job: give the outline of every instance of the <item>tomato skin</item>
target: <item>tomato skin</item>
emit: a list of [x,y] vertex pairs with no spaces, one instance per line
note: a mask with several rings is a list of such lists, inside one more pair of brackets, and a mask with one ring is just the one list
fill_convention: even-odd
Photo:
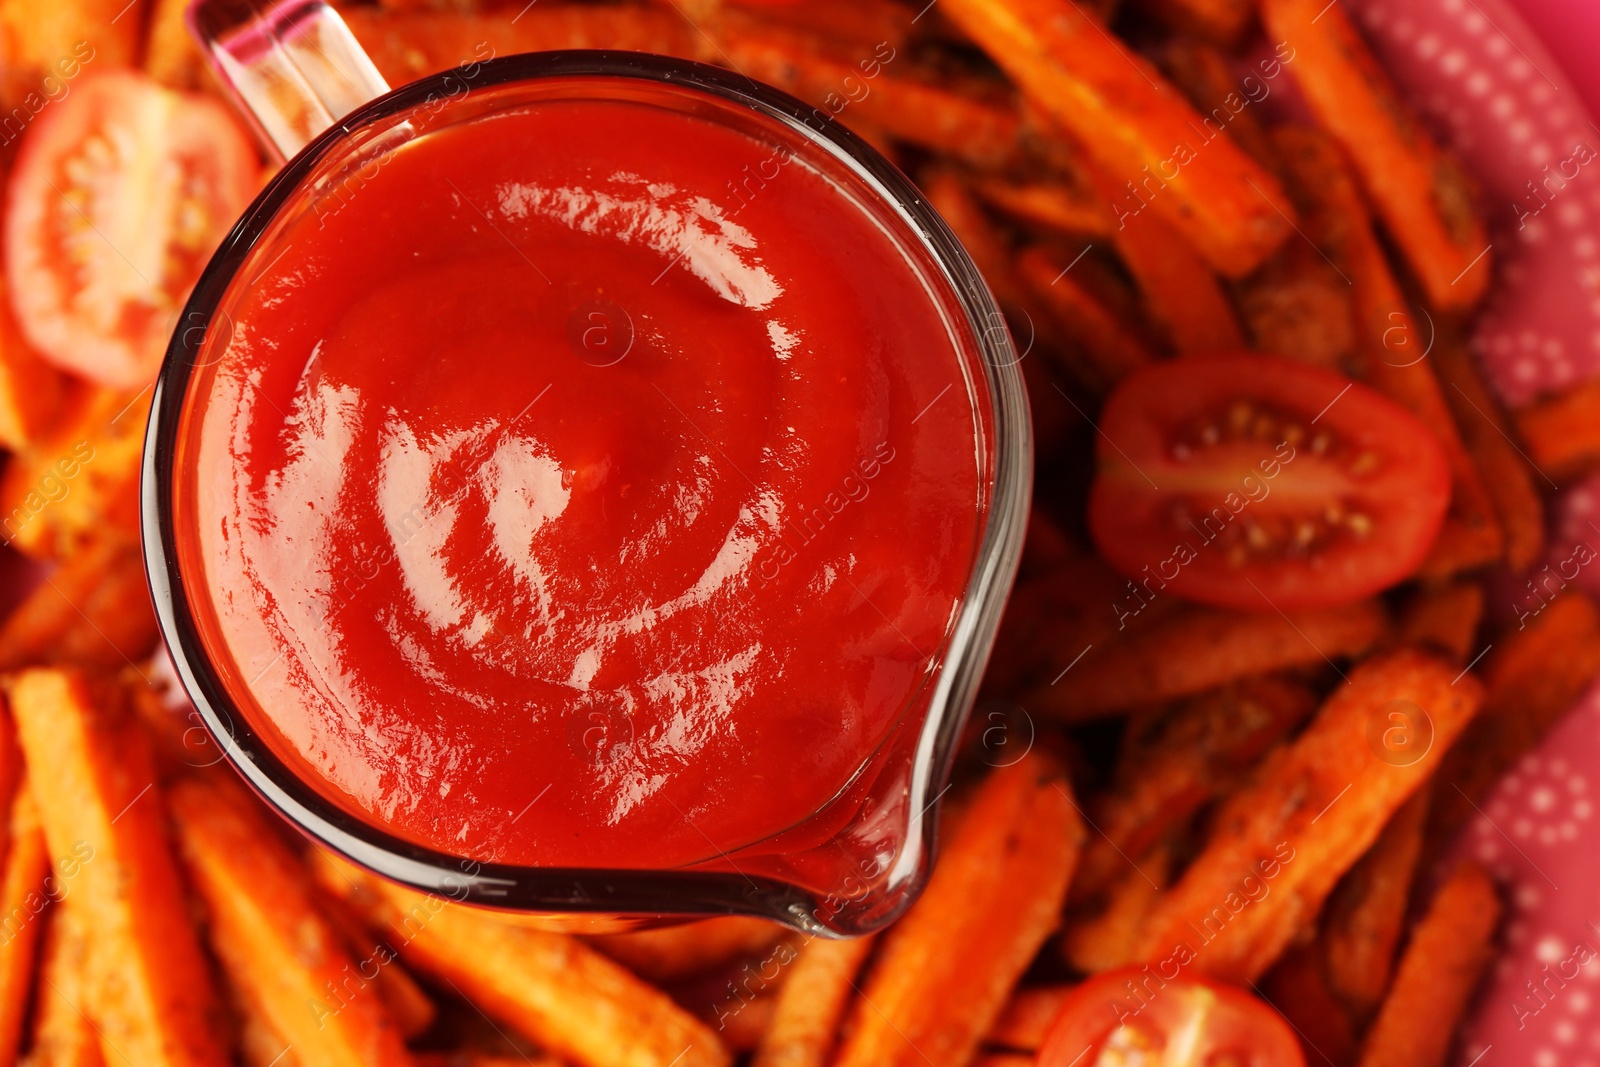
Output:
[[7,189],[4,253],[13,311],[26,338],[49,362],[96,382],[116,388],[141,388],[153,378],[188,293],[209,256],[258,189],[260,170],[255,146],[221,104],[200,95],[173,92],[139,73],[118,69],[86,76],[64,97],[44,110],[26,131]]
[[[1179,973],[1169,979],[1162,978],[1156,965],[1132,966],[1095,975],[1070,991],[1044,1040],[1036,1060],[1037,1067],[1096,1067],[1107,1052],[1115,1063],[1146,1062],[1118,1057],[1120,1052],[1133,1049],[1166,1052],[1165,1058],[1148,1060],[1164,1067],[1207,1067],[1218,1062],[1244,1067],[1306,1067],[1304,1054],[1290,1026],[1274,1008],[1245,990],[1201,976]],[[1182,1050],[1164,1047],[1168,1038],[1178,1033],[1185,1043]]]
[[1310,609],[1349,603],[1372,595],[1410,576],[1427,556],[1448,511],[1451,481],[1446,452],[1417,418],[1374,390],[1332,372],[1270,355],[1229,354],[1186,357],[1141,369],[1125,378],[1104,406],[1097,445],[1098,470],[1089,499],[1089,528],[1098,549],[1114,568],[1131,580],[1132,609],[1164,592],[1219,606],[1255,611]]

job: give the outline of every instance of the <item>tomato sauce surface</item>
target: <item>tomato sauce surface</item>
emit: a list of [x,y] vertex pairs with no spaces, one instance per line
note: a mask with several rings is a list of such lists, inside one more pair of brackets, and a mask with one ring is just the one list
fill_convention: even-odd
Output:
[[275,241],[284,248],[231,298],[232,335],[194,411],[194,475],[179,534],[200,563],[199,622],[253,726],[332,801],[408,840],[472,858],[546,866],[653,868],[690,863],[759,841],[803,821],[843,791],[898,722],[922,714],[972,566],[986,502],[984,393],[938,277],[837,179],[786,148],[700,117],[638,101],[543,102],[424,134],[360,177],[326,192]]

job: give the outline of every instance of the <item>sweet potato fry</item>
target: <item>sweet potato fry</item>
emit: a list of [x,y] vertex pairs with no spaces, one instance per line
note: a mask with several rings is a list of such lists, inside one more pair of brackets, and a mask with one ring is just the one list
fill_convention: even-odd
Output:
[[[1436,658],[1413,650],[1375,656],[1353,669],[1303,734],[1262,765],[1253,781],[1223,803],[1206,846],[1156,908],[1145,931],[1140,956],[1151,961],[1183,956],[1185,965],[1227,980],[1244,981],[1258,977],[1280,956],[1297,932],[1311,923],[1339,878],[1368,850],[1392,815],[1441,763],[1443,755],[1481,705],[1484,690],[1477,680]],[[1400,752],[1382,736],[1393,710],[1407,716],[1412,746]]]
[[93,542],[68,556],[0,625],[0,669],[14,669],[28,663],[69,663],[112,669],[144,659],[156,645],[157,629],[138,545],[117,541]]
[[842,1067],[889,1067],[928,1064],[932,1067],[958,1067],[968,1062],[999,1014],[1030,960],[1056,925],[1084,832],[1063,771],[1037,750],[1015,764],[992,773],[977,792],[952,834],[920,900],[881,939],[881,950],[852,1015],[852,1025],[835,1060]]
[[1038,247],[1024,251],[1017,261],[1019,273],[1029,293],[1046,308],[1059,332],[1077,346],[1084,358],[1084,366],[1078,369],[1090,387],[1103,392],[1108,391],[1130,371],[1154,361],[1155,354],[1133,325],[1117,314],[1072,275],[1073,262],[1059,261]]
[[145,71],[156,80],[173,89],[192,90],[201,88],[209,77],[205,58],[193,36],[188,31],[184,17],[189,0],[153,0],[144,61]]
[[1492,275],[1485,225],[1473,210],[1466,178],[1457,165],[1437,147],[1410,112],[1359,35],[1345,8],[1318,0],[1261,0],[1261,15],[1270,40],[1286,42],[1296,56],[1288,67],[1315,116],[1347,153],[1377,213],[1435,308],[1448,311],[1470,308],[1484,295]]
[[731,916],[654,929],[596,936],[589,939],[592,945],[643,978],[658,983],[695,974],[768,949],[784,935],[784,928],[773,923],[753,918]]
[[1169,881],[1171,850],[1164,844],[1123,862],[1123,867],[1104,887],[1098,901],[1068,912],[1059,941],[1062,959],[1076,971],[1092,974],[1121,967],[1135,960],[1143,927]]
[[1439,890],[1414,930],[1399,964],[1392,985],[1366,1037],[1359,1067],[1437,1067],[1444,1063],[1469,998],[1493,955],[1492,941],[1502,908],[1492,881],[1482,869],[1469,863],[1458,868]]
[[1287,126],[1275,131],[1274,140],[1310,237],[1346,277],[1353,301],[1360,377],[1416,415],[1444,448],[1450,461],[1453,481],[1449,516],[1432,553],[1419,572],[1424,579],[1436,580],[1499,560],[1505,545],[1493,499],[1464,442],[1449,401],[1427,356],[1430,340],[1407,302],[1373,229],[1365,201],[1343,154],[1327,135],[1307,127]]
[[1378,1005],[1388,984],[1405,919],[1424,840],[1431,790],[1426,784],[1395,813],[1369,852],[1344,877],[1329,898],[1322,917],[1320,941],[1327,984],[1357,1022],[1364,1024]]
[[77,906],[60,902],[50,913],[40,965],[41,983],[38,987],[30,1051],[25,1061],[28,1067],[104,1067],[100,1037],[87,1015],[87,976],[89,948]]
[[1420,590],[1412,596],[1399,613],[1396,636],[1400,643],[1429,649],[1447,656],[1453,663],[1462,664],[1483,647],[1476,636],[1484,614],[1485,596],[1482,586],[1472,582],[1457,582],[1447,585]]
[[1115,43],[1105,29],[1071,0],[946,0],[939,6],[944,15],[968,33],[1044,112],[1070,133],[1094,163],[1125,194],[1113,206],[1121,220],[1150,208],[1184,236],[1213,268],[1232,278],[1249,273],[1293,232],[1289,220],[1273,205],[1286,203],[1276,180],[1226,137],[1207,137],[1198,114],[1149,62]]
[[61,86],[83,75],[85,71],[135,65],[148,0],[78,0],[40,4],[27,0],[0,0],[0,39],[4,44],[6,62],[0,85],[7,114],[0,116],[0,143],[11,143],[52,98],[61,96]]
[[0,540],[35,558],[65,558],[90,540],[119,540],[138,544],[138,478],[150,397],[81,386],[49,433],[12,458],[0,480]]
[[215,1002],[210,976],[187,912],[187,905],[166,834],[165,818],[146,739],[123,705],[119,687],[93,686],[76,671],[37,667],[18,674],[11,683],[10,697],[50,851],[60,865],[76,862],[72,896],[91,939],[88,1010],[108,1045],[134,1063],[156,1067],[217,1067],[227,1061],[216,1035]]
[[778,996],[772,1022],[752,1061],[752,1067],[826,1067],[842,1020],[856,988],[856,977],[873,946],[873,937],[842,941],[814,939],[803,945]]
[[1126,635],[1087,652],[1082,660],[1052,683],[1038,684],[1022,702],[1031,710],[1074,722],[1191,695],[1255,674],[1303,666],[1316,666],[1369,649],[1383,636],[1387,623],[1383,607],[1373,600],[1340,607],[1287,614],[1249,614],[1185,605],[1146,625],[1130,627]]
[[904,48],[910,38],[916,22],[917,11],[889,0],[824,0],[802,4],[775,5],[754,0],[729,0],[728,6],[741,8],[751,17],[770,22],[785,29],[805,32],[829,40],[851,54],[870,55],[877,44],[886,44],[897,51]]
[[708,59],[789,92],[812,105],[821,116],[836,117],[848,125],[860,122],[881,130],[898,140],[949,156],[977,169],[998,170],[1018,161],[1024,126],[1020,112],[1010,100],[989,101],[901,71],[911,62],[886,44],[845,60],[807,52],[805,43],[792,35],[753,32],[726,18],[718,34],[718,46]]
[[1215,44],[1226,46],[1236,45],[1253,22],[1255,5],[1249,0],[1145,0],[1144,7],[1165,23],[1180,32],[1195,35]]
[[704,60],[707,43],[681,14],[668,10],[578,5],[544,7],[540,4],[519,14],[515,9],[479,14],[422,11],[402,13],[347,6],[341,15],[390,85],[398,85],[434,72],[514,53],[557,49],[598,48],[652,52]]
[[[1185,94],[1201,115],[1203,126],[1208,134],[1224,132],[1256,161],[1269,168],[1277,166],[1276,156],[1256,104],[1262,99],[1249,90],[1264,83],[1257,77],[1252,83],[1241,78],[1235,61],[1219,49],[1188,37],[1180,36],[1166,43],[1156,55],[1163,71]],[[1282,63],[1275,57],[1259,70],[1269,80],[1282,72]],[[1197,0],[1201,3],[1229,4],[1233,0]]]
[[48,364],[28,345],[14,319],[8,297],[0,288],[0,445],[14,452],[28,448],[46,433],[59,415],[66,388],[65,376]]
[[541,1054],[532,1056],[499,1054],[473,1051],[431,1052],[418,1053],[415,1057],[415,1067],[565,1067],[560,1060]]
[[453,987],[491,1017],[513,1027],[561,1057],[586,1067],[728,1067],[729,1051],[711,1029],[630,972],[573,937],[522,926],[434,894],[423,895],[384,882],[326,854],[317,853],[316,874],[323,885],[359,909],[420,970]]
[[1111,239],[1117,254],[1135,280],[1145,307],[1172,350],[1180,354],[1232,351],[1242,348],[1244,341],[1238,316],[1216,275],[1164,218],[1150,212],[1129,220],[1114,232]]
[[403,1036],[409,1040],[430,1029],[438,1014],[434,1001],[405,968],[391,947],[368,932],[360,919],[344,901],[325,892],[319,892],[315,903],[339,935],[348,953],[355,959],[387,959],[373,980],[379,996]]
[[1442,329],[1431,355],[1445,396],[1454,412],[1466,449],[1487,490],[1503,532],[1505,563],[1512,572],[1532,568],[1543,555],[1545,540],[1545,516],[1539,488],[1550,483],[1536,473],[1512,436],[1516,432],[1510,419],[1483,378],[1474,356],[1453,328]]
[[401,1036],[371,979],[387,962],[387,955],[353,961],[338,935],[317,908],[309,879],[299,861],[263,822],[247,797],[227,779],[190,777],[174,783],[167,795],[185,866],[207,912],[211,947],[243,999],[257,1007],[273,1031],[301,1057],[329,1067],[404,1067],[410,1061]]
[[1514,416],[1519,433],[1536,468],[1549,478],[1564,482],[1574,480],[1600,465],[1600,378],[1581,384],[1518,410]]
[[10,804],[9,845],[0,882],[0,1064],[12,1065],[17,1062],[24,1018],[35,973],[38,941],[45,923],[44,913],[49,901],[46,880],[50,864],[35,802],[25,783],[17,791]]
[[1358,1036],[1353,1022],[1329,986],[1323,965],[1320,941],[1290,948],[1263,978],[1259,987],[1263,997],[1294,1027],[1308,1063],[1349,1065],[1357,1048]]
[[1473,805],[1583,694],[1600,670],[1600,614],[1591,598],[1574,590],[1558,596],[1487,652],[1479,668],[1488,692],[1484,709],[1443,763],[1430,821],[1430,854],[1434,853],[1473,813]]
[[1281,248],[1259,270],[1236,284],[1235,291],[1251,348],[1350,375],[1357,364],[1355,313],[1349,286],[1333,266],[1305,242],[1297,240]]
[[1071,898],[1078,903],[1093,897],[1128,869],[1128,856],[1139,856],[1228,786],[1315,709],[1315,696],[1306,686],[1271,676],[1245,679],[1187,701],[1147,722],[1131,724],[1110,790],[1091,801],[1092,820],[1098,831],[1086,845],[1071,888]]
[[972,189],[989,205],[1027,225],[1063,235],[1091,240],[1109,240],[1115,231],[1112,218],[1106,206],[1098,196],[1076,187],[1067,180],[1021,182],[1004,177],[975,178]]
[[1009,1051],[1035,1053],[1042,1044],[1048,1030],[1058,1014],[1065,998],[1071,991],[1071,985],[1060,984],[1022,988],[1014,993],[994,1025],[984,1039],[986,1045]]

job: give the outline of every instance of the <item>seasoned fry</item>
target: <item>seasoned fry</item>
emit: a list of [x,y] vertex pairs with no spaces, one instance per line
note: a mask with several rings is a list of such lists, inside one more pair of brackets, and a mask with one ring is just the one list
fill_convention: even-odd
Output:
[[1442,766],[1429,832],[1431,854],[1473,814],[1473,805],[1580,697],[1600,671],[1600,614],[1590,597],[1575,591],[1558,596],[1487,652],[1479,667],[1488,695],[1483,710]]
[[971,187],[986,203],[1028,225],[1072,237],[1109,240],[1115,232],[1113,220],[1105,204],[1098,196],[1077,188],[1067,180],[1020,182],[1003,177],[976,178]]
[[0,445],[14,452],[28,448],[47,432],[58,417],[66,390],[66,378],[47,363],[28,345],[15,321],[7,294],[0,289]]
[[[1256,161],[1269,168],[1277,166],[1276,154],[1255,104],[1260,100],[1248,89],[1264,84],[1259,76],[1250,81],[1240,77],[1237,66],[1229,56],[1216,48],[1185,37],[1177,37],[1165,43],[1157,54],[1160,67],[1184,93],[1200,113],[1206,133],[1224,132]],[[1284,65],[1275,57],[1258,68],[1260,75],[1270,80],[1281,74]],[[1172,7],[1191,2],[1229,4],[1233,0],[1177,0]]]
[[653,982],[660,982],[695,974],[768,949],[783,936],[785,928],[767,921],[744,917],[721,917],[679,925],[588,938],[591,944],[641,977]]
[[565,1067],[560,1060],[541,1054],[532,1056],[514,1055],[502,1055],[482,1052],[463,1051],[446,1053],[434,1052],[419,1053],[414,1059],[416,1067]]
[[208,909],[210,945],[244,1000],[257,1008],[274,1032],[301,1057],[329,1067],[405,1065],[410,1061],[400,1033],[370,978],[387,963],[386,957],[351,960],[339,937],[318,910],[304,869],[229,780],[192,777],[174,783],[167,796],[189,878]]
[[0,117],[0,143],[12,143],[51,99],[88,71],[132,65],[138,53],[147,0],[77,0],[40,4],[30,0],[0,0],[0,42],[4,43],[6,63],[0,83],[6,114]]
[[92,687],[79,672],[64,669],[34,668],[18,674],[11,683],[10,699],[32,780],[39,783],[37,798],[46,840],[58,864],[77,863],[72,895],[92,942],[88,1011],[108,1044],[142,1067],[216,1067],[227,1061],[218,1043],[212,983],[192,926],[166,834],[165,820],[148,743],[122,704],[121,690],[110,686]]
[[1378,1005],[1388,984],[1421,854],[1432,788],[1424,786],[1395,813],[1370,851],[1344,877],[1329,898],[1322,919],[1321,939],[1328,986],[1357,1020],[1364,1023]]
[[373,980],[379,996],[402,1035],[409,1040],[428,1030],[436,1020],[438,1012],[432,999],[409,973],[388,944],[372,936],[361,921],[343,900],[325,892],[320,892],[315,903],[340,936],[348,954],[356,959],[387,959]]
[[1073,987],[1065,985],[1050,985],[1019,989],[1012,996],[999,1018],[984,1039],[986,1045],[1017,1052],[1035,1052],[1042,1044],[1049,1027],[1059,1013],[1063,1000]]
[[32,594],[0,624],[0,669],[13,669],[29,663],[69,663],[111,669],[144,659],[157,644],[157,628],[138,545],[115,541],[91,543],[70,556],[35,588]]
[[1394,982],[1365,1040],[1359,1067],[1438,1067],[1443,1064],[1469,998],[1493,955],[1492,941],[1502,908],[1492,881],[1480,867],[1466,863],[1455,871],[1434,897],[1426,914],[1418,923],[1396,971]]
[[1484,614],[1485,596],[1482,585],[1466,582],[1456,582],[1451,584],[1422,590],[1414,594],[1399,613],[1397,635],[1399,643],[1427,648],[1445,655],[1454,663],[1463,664],[1483,647],[1476,636]]
[[1292,947],[1263,979],[1259,987],[1265,999],[1291,1023],[1306,1050],[1307,1062],[1323,1062],[1342,1065],[1351,1063],[1358,1044],[1358,1036],[1353,1022],[1329,986],[1323,965],[1320,941]]
[[189,0],[150,0],[152,7],[144,64],[145,71],[162,84],[174,89],[193,90],[201,88],[209,76],[204,55],[185,23],[184,15]]
[[1081,350],[1086,366],[1080,369],[1088,385],[1100,391],[1107,391],[1128,373],[1155,360],[1155,354],[1133,327],[1114,312],[1071,275],[1072,262],[1058,262],[1040,247],[1024,251],[1017,261],[1018,270],[1030,294],[1048,309],[1054,326]]
[[1519,410],[1514,416],[1519,433],[1536,468],[1547,477],[1564,482],[1574,480],[1600,465],[1600,379],[1588,381]]
[[45,936],[32,1032],[32,1047],[24,1062],[30,1067],[104,1067],[100,1037],[86,1015],[87,993],[88,943],[77,905],[62,901],[51,911]]
[[1431,355],[1446,398],[1452,409],[1474,467],[1480,473],[1504,534],[1505,565],[1514,572],[1533,567],[1543,555],[1545,540],[1545,513],[1538,486],[1543,480],[1513,440],[1514,426],[1483,378],[1473,355],[1452,329],[1444,329]]
[[836,1062],[842,1067],[891,1067],[926,1063],[934,1067],[959,1067],[967,1062],[999,1014],[1025,968],[1056,924],[1084,833],[1063,771],[1037,750],[1016,763],[989,775],[949,838],[922,897],[883,938],[878,959],[866,981]]
[[1170,848],[1160,846],[1123,863],[1123,867],[1103,889],[1098,904],[1069,912],[1060,939],[1061,955],[1064,961],[1075,970],[1090,974],[1123,966],[1135,960],[1141,932],[1163,889],[1169,884]]
[[802,947],[779,994],[771,1024],[752,1061],[752,1067],[826,1067],[842,1019],[856,989],[856,976],[873,947],[873,937],[844,941],[813,939]]
[[1249,0],[1146,0],[1145,7],[1161,20],[1179,31],[1196,35],[1216,44],[1225,45],[1236,45],[1254,20],[1254,4]]
[[1349,287],[1336,268],[1303,241],[1296,241],[1281,248],[1261,269],[1235,285],[1239,308],[1253,349],[1316,365],[1348,376],[1357,362],[1355,314]]
[[712,1030],[672,1002],[664,994],[573,937],[509,923],[488,912],[460,904],[434,894],[422,895],[382,881],[319,852],[316,874],[324,887],[343,897],[389,935],[392,944],[419,969],[452,986],[490,1016],[516,1028],[560,1056],[586,1067],[725,1067],[730,1061],[728,1050]]
[[747,12],[750,17],[770,22],[785,29],[802,31],[827,39],[848,52],[868,55],[880,43],[888,45],[897,51],[905,47],[912,34],[917,14],[915,10],[888,0],[821,0],[800,4],[772,4],[754,0],[729,0],[728,6],[736,6]]
[[[1258,977],[1279,957],[1296,933],[1312,921],[1339,878],[1368,850],[1392,815],[1440,764],[1443,755],[1483,702],[1483,686],[1445,662],[1412,650],[1375,656],[1350,671],[1347,683],[1334,691],[1307,730],[1260,768],[1255,779],[1228,799],[1217,816],[1205,848],[1155,910],[1144,934],[1140,956],[1153,961],[1181,957],[1202,973],[1243,982]],[[1398,752],[1381,742],[1392,713],[1407,716],[1413,748]],[[1432,731],[1425,750],[1420,751],[1424,721]]]
[[1500,559],[1505,545],[1493,498],[1465,445],[1450,404],[1427,356],[1430,342],[1406,300],[1371,226],[1365,202],[1343,155],[1327,136],[1305,127],[1287,126],[1275,132],[1274,142],[1298,196],[1311,238],[1322,246],[1348,280],[1353,301],[1362,378],[1416,415],[1444,448],[1451,465],[1453,485],[1449,516],[1431,555],[1419,574],[1435,581]]
[[44,912],[48,902],[46,879],[50,864],[34,800],[25,783],[20,786],[10,804],[9,841],[0,888],[0,1065],[16,1064],[22,1033],[24,1017],[34,977],[39,937],[45,923]]
[[967,32],[1042,110],[1069,132],[1092,160],[1125,194],[1114,204],[1120,223],[1150,207],[1186,238],[1213,268],[1233,278],[1250,272],[1293,232],[1288,219],[1273,205],[1286,203],[1276,180],[1227,138],[1205,136],[1201,118],[1148,62],[1114,42],[1092,18],[1070,0],[944,0],[943,14]]
[[138,544],[138,481],[144,434],[149,411],[149,396],[81,386],[49,433],[41,437],[31,448],[12,457],[0,479],[0,541],[34,557],[63,559],[91,540],[120,540]]
[[1110,791],[1095,798],[1091,807],[1096,833],[1086,845],[1070,892],[1077,903],[1092,897],[1129,869],[1127,857],[1141,855],[1225,788],[1315,709],[1316,698],[1308,688],[1284,679],[1266,676],[1246,679],[1195,698],[1150,721],[1131,725]]
[[1315,115],[1348,155],[1371,202],[1435,309],[1454,311],[1470,308],[1485,294],[1492,274],[1484,223],[1474,212],[1466,179],[1452,159],[1442,153],[1410,112],[1362,40],[1345,8],[1315,0],[1261,0],[1261,15],[1270,39],[1285,42],[1295,53],[1289,69]]
[[1380,604],[1364,600],[1344,607],[1291,613],[1249,614],[1185,605],[1143,626],[1132,626],[1121,639],[1091,650],[1057,681],[1036,686],[1022,702],[1031,710],[1076,721],[1193,695],[1240,678],[1293,667],[1322,665],[1328,660],[1354,655],[1372,647],[1383,635],[1388,621]]

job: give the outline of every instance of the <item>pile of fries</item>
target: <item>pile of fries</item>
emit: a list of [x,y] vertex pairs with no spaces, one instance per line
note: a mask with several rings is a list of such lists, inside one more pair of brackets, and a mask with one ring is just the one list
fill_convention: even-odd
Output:
[[[1482,869],[1441,859],[1484,792],[1580,697],[1600,666],[1600,611],[1571,588],[1511,624],[1486,606],[1487,574],[1528,571],[1545,558],[1542,484],[1600,468],[1600,382],[1506,414],[1462,341],[1494,269],[1469,183],[1400,101],[1340,4],[1319,0],[826,0],[627,0],[623,2],[394,0],[341,10],[392,85],[492,55],[560,48],[618,47],[699,59],[781,87],[857,130],[908,172],[959,234],[1013,322],[1035,411],[1040,472],[1024,567],[961,759],[931,883],[905,917],[878,937],[835,943],[738,917],[586,938],[535,930],[442,898],[413,895],[303,844],[241,786],[164,676],[138,551],[137,479],[149,391],[113,391],[70,377],[39,358],[0,310],[0,509],[6,542],[45,573],[0,626],[7,710],[1,719],[0,1065],[572,1065],[585,1067],[896,1067],[1016,1067],[1032,1061],[1062,1000],[1083,976],[1130,965],[1211,976],[1255,990],[1292,1023],[1314,1064],[1414,1067],[1444,1063],[1496,939],[1498,890]],[[1126,584],[1089,549],[1082,516],[1099,404],[1124,375],[1163,358],[1248,348],[1341,370],[1411,410],[1447,450],[1454,484],[1443,532],[1417,573],[1382,597],[1322,610],[1246,613],[1161,597],[1129,620],[1113,610]],[[182,24],[183,0],[0,0],[5,116],[31,116],[56,60],[88,41],[98,68],[137,68],[177,91],[218,92]],[[1292,80],[1311,120],[1274,125],[1261,101]],[[1422,309],[1438,335],[1422,359]]]

